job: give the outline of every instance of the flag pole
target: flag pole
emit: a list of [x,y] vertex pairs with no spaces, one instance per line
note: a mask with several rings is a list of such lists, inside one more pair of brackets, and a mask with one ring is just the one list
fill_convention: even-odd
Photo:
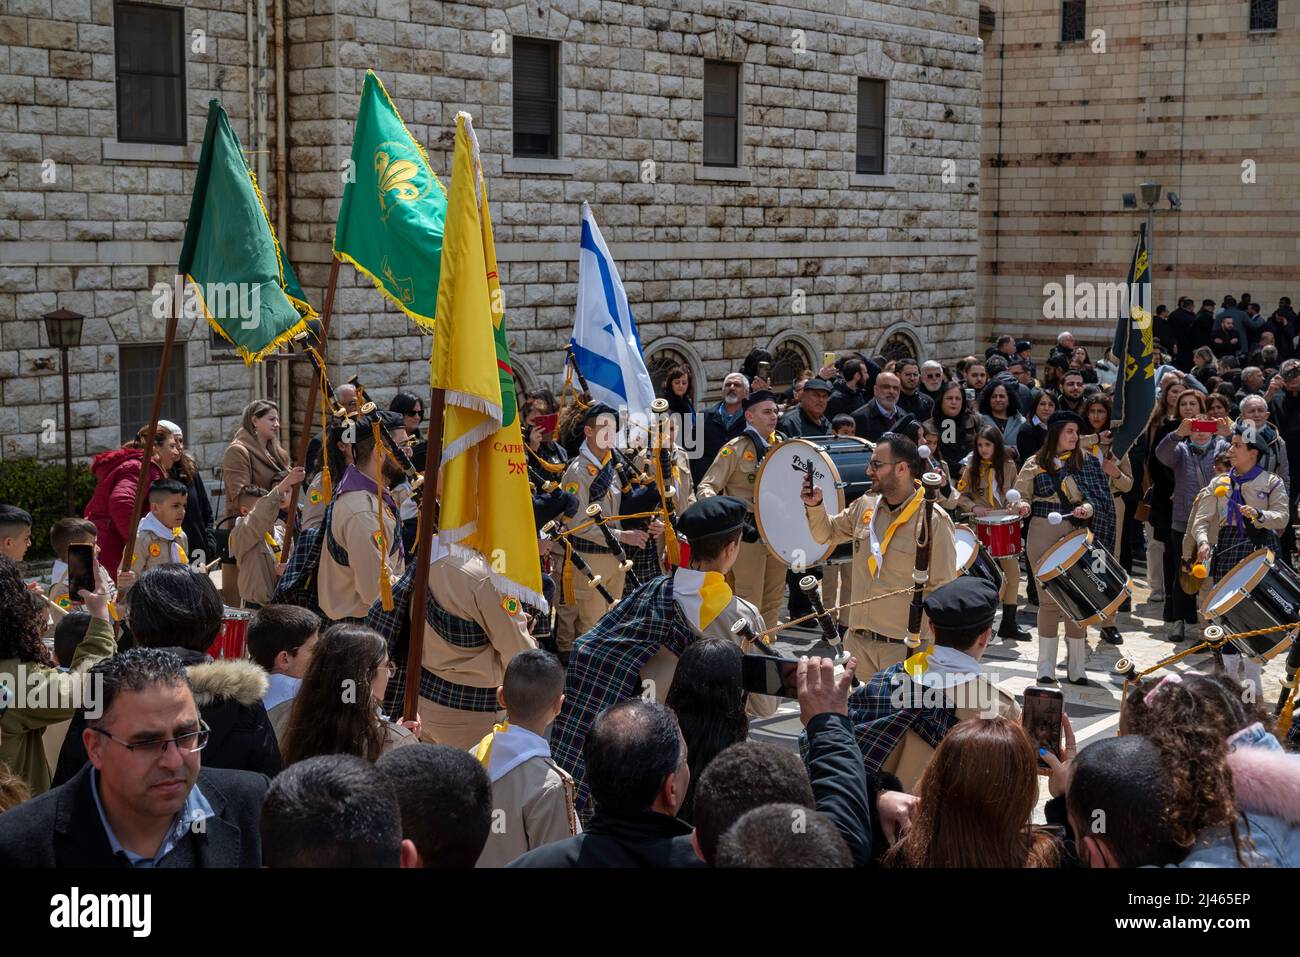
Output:
[[427,443],[416,549],[416,565],[411,588],[409,634],[403,718],[411,720],[417,717],[424,631],[428,598],[427,593],[433,530],[438,520],[437,477],[441,463],[444,425],[445,389],[434,387],[431,392],[429,433]]
[[[324,384],[321,370],[315,368],[306,406],[302,430],[299,440],[296,463],[304,468],[313,430],[316,408]],[[331,255],[331,266],[321,324],[320,344],[322,358],[327,347],[328,334],[340,264],[338,259]],[[300,483],[293,486],[288,512],[288,520],[281,552],[281,561],[287,561],[299,526],[297,505],[301,487]],[[322,438],[322,456],[328,456],[328,432]]]
[[184,287],[182,282],[180,290],[173,286],[172,305],[166,329],[164,345],[151,408],[151,415],[145,436],[145,445],[142,451],[141,467],[129,525],[129,530],[118,572],[130,570],[134,557],[135,542],[144,501],[150,484],[149,473],[161,411],[163,388],[169,371],[178,323],[178,299]]

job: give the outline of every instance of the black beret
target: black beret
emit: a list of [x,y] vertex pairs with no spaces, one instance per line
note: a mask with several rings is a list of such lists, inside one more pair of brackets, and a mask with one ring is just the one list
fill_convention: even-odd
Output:
[[811,378],[805,382],[804,390],[823,391],[829,394],[832,390],[831,385],[821,378]]
[[751,407],[762,402],[767,401],[777,402],[777,398],[775,394],[768,390],[760,390],[750,395],[744,400],[743,406],[746,411]]
[[689,541],[711,536],[725,534],[742,528],[748,511],[747,504],[735,497],[723,495],[707,497],[699,500],[687,508],[678,519],[676,530]]
[[1031,342],[1029,340],[1021,339],[1016,342],[1015,347],[1015,352],[1021,352],[1032,348]]
[[584,425],[590,423],[596,418],[602,415],[608,415],[617,418],[617,411],[608,405],[600,402],[595,402],[584,410],[582,421]]
[[1050,429],[1056,426],[1072,422],[1081,429],[1086,427],[1085,423],[1082,417],[1075,413],[1067,409],[1060,409],[1052,414],[1047,421],[1047,427]]
[[388,410],[382,410],[377,413],[380,420],[384,427],[391,431],[399,428],[406,429],[404,417],[401,413]]
[[962,576],[947,584],[938,587],[924,599],[924,608],[933,626],[941,628],[964,631],[985,628],[992,623],[999,604],[999,589],[985,579],[973,576]]
[[1241,437],[1242,443],[1249,448],[1254,448],[1262,455],[1270,453],[1268,437],[1263,427],[1257,427],[1252,423],[1240,422],[1233,427],[1233,434]]

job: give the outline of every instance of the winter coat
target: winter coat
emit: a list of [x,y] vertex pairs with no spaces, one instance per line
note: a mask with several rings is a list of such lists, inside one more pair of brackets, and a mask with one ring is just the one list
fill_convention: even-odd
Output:
[[[94,492],[85,509],[84,517],[95,524],[100,551],[99,560],[113,575],[117,574],[130,530],[131,516],[140,477],[142,453],[140,449],[122,448],[98,454],[93,460],[91,470],[97,481]],[[151,461],[149,469],[149,484],[166,477],[160,467]]]
[[[282,769],[282,760],[274,730],[261,702],[268,685],[267,673],[253,662],[242,659],[213,660],[203,653],[181,648],[169,648],[186,666],[200,716],[211,730],[209,742],[201,753],[203,766],[258,772],[273,777]],[[59,758],[53,784],[59,785],[71,779],[87,761],[82,736],[85,716],[79,712],[73,718]]]

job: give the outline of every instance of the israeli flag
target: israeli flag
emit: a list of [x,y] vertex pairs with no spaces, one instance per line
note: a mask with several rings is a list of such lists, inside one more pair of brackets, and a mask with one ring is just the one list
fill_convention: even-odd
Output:
[[580,251],[575,323],[571,344],[578,368],[586,379],[593,399],[616,408],[626,407],[629,414],[648,418],[655,392],[645,365],[637,330],[620,277],[588,204],[582,203]]

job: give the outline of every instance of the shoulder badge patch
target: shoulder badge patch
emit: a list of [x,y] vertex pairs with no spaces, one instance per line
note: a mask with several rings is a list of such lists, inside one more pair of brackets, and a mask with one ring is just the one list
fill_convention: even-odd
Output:
[[512,596],[507,596],[502,599],[501,606],[506,613],[511,616],[515,616],[520,612],[521,608],[519,600]]
[[867,525],[871,522],[873,514],[873,509],[864,509],[861,520],[863,525]]
[[729,457],[733,453],[733,449],[729,446],[725,446],[719,450],[719,456],[724,457]]
[[577,494],[579,487],[578,482],[569,482],[564,489],[568,494]]
[[385,553],[385,543],[382,530],[377,530],[372,536],[372,540],[381,554]]
[[747,450],[743,455],[744,461],[752,461],[756,460],[756,454],[751,450]]
[[72,604],[70,597],[67,594],[59,598],[57,602],[59,607],[65,610],[70,609]]
[[321,492],[317,489],[312,489],[308,495],[308,499],[311,504],[319,504],[321,500]]
[[149,544],[149,552],[151,556],[158,557],[161,553],[161,546],[156,542]]
[[586,467],[589,474],[593,477],[597,476],[599,469],[593,464],[588,463]]

